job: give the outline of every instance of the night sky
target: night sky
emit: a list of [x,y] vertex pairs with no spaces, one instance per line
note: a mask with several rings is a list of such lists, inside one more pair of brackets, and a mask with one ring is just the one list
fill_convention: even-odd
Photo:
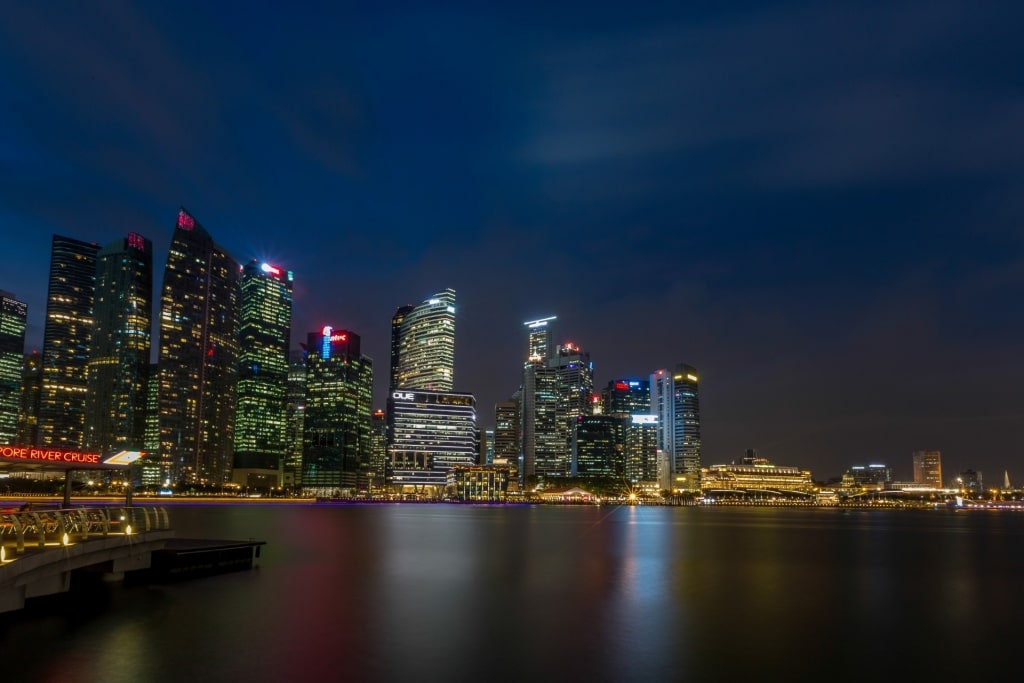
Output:
[[806,466],[822,481],[857,463],[884,462],[909,480],[913,449],[941,449],[946,477],[969,467],[982,470],[987,484],[1024,483],[1024,367],[1020,308],[1024,293],[1024,4],[926,1],[882,2],[698,3],[510,3],[495,9],[476,2],[430,8],[399,3],[325,3],[315,11],[226,2],[122,3],[6,3],[0,23],[0,219],[5,260],[0,286],[30,304],[28,348],[40,348],[52,233],[105,244],[134,230],[154,240],[158,284],[179,205],[185,206],[238,261],[263,258],[296,273],[293,346],[324,323],[357,332],[375,362],[376,406],[384,406],[391,314],[450,286],[458,295],[456,389],[476,393],[481,426],[493,425],[493,404],[516,391],[526,350],[525,320],[557,314],[556,338],[590,350],[598,386],[686,361],[700,370],[704,464],[733,461],[748,447],[780,464]]

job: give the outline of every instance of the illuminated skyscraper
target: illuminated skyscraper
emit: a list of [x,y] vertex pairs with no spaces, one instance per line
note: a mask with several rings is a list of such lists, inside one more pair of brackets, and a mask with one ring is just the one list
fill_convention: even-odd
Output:
[[475,465],[478,453],[476,426],[475,400],[472,395],[463,393],[395,390],[388,397],[390,484],[402,493],[439,497],[446,485],[448,472],[456,465]]
[[172,482],[183,481],[212,484],[230,481],[235,423],[235,395],[238,368],[239,284],[239,266],[229,255],[186,210],[180,209],[171,243],[161,293],[159,376],[160,428],[160,458],[166,475]]
[[530,321],[524,323],[528,330],[528,346],[527,363],[534,362],[545,362],[552,354],[553,348],[551,324],[558,316],[551,316],[546,318]]
[[306,398],[306,352],[302,350],[292,350],[289,355],[287,398],[286,456],[283,469],[284,487],[295,488],[301,486],[304,421]]
[[27,314],[27,304],[17,300],[13,294],[0,290],[0,443],[7,444],[15,443],[18,433],[23,375],[24,351]]
[[610,479],[620,484],[654,483],[658,481],[656,435],[657,429],[656,417],[651,415],[631,415],[620,411],[613,415],[585,415],[579,417],[573,435],[573,457],[574,475],[584,478]]
[[517,396],[510,400],[496,403],[495,407],[494,454],[495,461],[509,466],[509,482],[518,481],[519,464],[520,422],[519,412],[520,408],[519,396]]
[[577,417],[593,413],[590,406],[593,392],[593,367],[588,354],[570,342],[559,346],[551,353],[550,335],[546,328],[551,318],[526,323],[529,330],[529,354],[524,366],[521,414],[522,418],[523,483],[527,477],[535,476],[541,480],[572,475],[573,433],[577,425]]
[[699,479],[701,467],[701,437],[698,387],[699,383],[696,369],[689,365],[678,364],[673,374],[673,432],[675,448],[675,473]]
[[[469,394],[453,393],[455,334],[455,291],[447,288],[418,305],[400,307],[392,319],[392,357],[391,384],[387,408],[388,477],[390,484],[406,492],[438,497],[446,484],[448,470],[455,464],[473,464],[476,459],[475,399]],[[467,459],[464,448],[471,450]]]
[[371,446],[369,473],[371,479],[369,483],[371,492],[379,490],[386,484],[388,467],[387,456],[387,422],[385,410],[376,410],[372,413]]
[[360,354],[360,335],[326,326],[320,332],[308,334],[302,482],[303,491],[311,495],[328,496],[354,492],[361,484],[360,479],[368,475],[372,449],[371,416],[373,373],[371,359]]
[[556,419],[557,405],[557,379],[555,374],[549,370],[547,362],[552,345],[550,324],[557,316],[551,316],[546,318],[525,322],[528,332],[527,356],[523,366],[523,377],[520,393],[519,417],[521,421],[520,436],[521,461],[520,482],[526,484],[540,474],[537,469],[538,456],[546,464],[550,452],[557,449]]
[[39,444],[38,431],[38,424],[42,383],[42,355],[37,351],[24,355],[22,374],[20,410],[17,443],[21,445],[35,445]]
[[400,384],[399,376],[401,352],[402,340],[402,324],[408,314],[414,310],[413,305],[403,305],[398,308],[392,319],[390,380],[388,385],[389,389],[397,388]]
[[667,453],[671,466],[675,489],[698,490],[701,465],[701,448],[698,382],[697,370],[690,365],[678,364],[674,371],[658,370],[650,377],[651,411],[657,418],[657,449]]
[[593,394],[593,366],[589,354],[571,341],[558,346],[556,354],[548,359],[548,371],[555,374],[556,413],[555,420],[556,437],[552,442],[553,449],[547,453],[547,458],[538,458],[538,473],[547,476],[566,476],[571,474],[572,462],[571,458],[573,435],[579,417],[592,414],[591,401]]
[[113,453],[123,450],[144,450],[147,407],[147,391],[150,362],[153,284],[152,243],[135,232],[100,249],[97,255],[92,338],[88,363],[84,447],[102,454]]
[[392,321],[392,389],[416,389],[443,392],[452,392],[454,379],[455,320],[455,291],[447,289],[409,309],[405,307],[399,308]]
[[495,454],[495,431],[492,429],[487,429],[482,432],[481,443],[481,454],[480,463],[486,465],[493,465]]
[[624,450],[624,436],[627,420],[620,416],[604,415],[583,415],[578,418],[576,428],[573,433],[574,476],[586,479],[601,479],[620,482],[625,474]]
[[147,388],[145,430],[143,447],[148,456],[132,464],[132,471],[133,483],[138,486],[162,486],[164,482],[164,477],[159,455],[160,445],[159,414],[159,367],[157,363],[150,363],[147,372],[148,381]]
[[913,461],[914,483],[935,488],[943,488],[943,483],[942,476],[941,455],[941,451],[916,451],[912,453]]
[[81,448],[83,439],[88,357],[91,340],[97,245],[65,237],[53,235],[43,350],[43,374],[39,418],[39,445]]
[[659,481],[657,449],[657,417],[652,415],[634,414],[627,418],[623,417],[625,422],[623,447],[624,477],[629,484],[645,483],[654,484]]
[[648,380],[627,379],[611,380],[602,392],[602,413],[608,415],[630,416],[635,415],[645,415],[651,413],[651,392]]
[[241,308],[239,328],[239,372],[237,389],[233,479],[239,484],[248,484],[247,476],[255,475],[279,482],[280,467],[288,452],[287,433],[288,418],[287,401],[293,277],[290,271],[253,260],[243,268],[241,278]]

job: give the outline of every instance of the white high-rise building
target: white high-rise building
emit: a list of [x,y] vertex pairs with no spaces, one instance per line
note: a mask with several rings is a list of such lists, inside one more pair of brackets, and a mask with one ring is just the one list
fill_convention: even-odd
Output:
[[449,288],[412,307],[403,307],[399,309],[402,315],[397,325],[393,325],[392,356],[392,389],[415,389],[428,391],[449,392],[453,390],[454,379],[455,323],[455,291]]

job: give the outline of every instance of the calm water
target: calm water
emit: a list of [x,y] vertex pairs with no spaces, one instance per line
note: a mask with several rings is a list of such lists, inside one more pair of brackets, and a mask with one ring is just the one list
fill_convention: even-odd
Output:
[[1024,514],[959,512],[840,512],[832,510],[716,508],[464,507],[438,505],[171,507],[172,520],[180,536],[267,540],[257,570],[163,586],[119,587],[33,604],[26,611],[0,616],[0,673],[5,681],[238,681],[739,680],[753,679],[920,680],[928,675],[993,674],[1010,681],[1019,663],[1024,621]]

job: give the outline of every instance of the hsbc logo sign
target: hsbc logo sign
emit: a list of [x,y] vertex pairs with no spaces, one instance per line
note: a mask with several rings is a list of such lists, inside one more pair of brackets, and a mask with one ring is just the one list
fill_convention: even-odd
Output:
[[415,395],[413,392],[393,392],[392,397],[396,400],[402,400],[404,401],[413,400]]

